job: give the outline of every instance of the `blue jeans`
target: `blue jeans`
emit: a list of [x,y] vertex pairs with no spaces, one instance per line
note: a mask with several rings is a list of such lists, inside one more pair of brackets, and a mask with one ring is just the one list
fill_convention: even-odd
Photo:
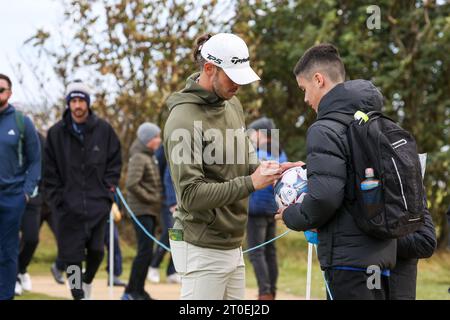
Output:
[[[276,286],[278,275],[278,268],[275,243],[272,242],[262,247],[249,252],[249,257],[254,269],[257,280],[259,291],[259,295],[271,294],[276,295]],[[275,237],[276,235],[276,223],[273,216],[264,216],[266,215],[254,216],[249,215],[247,230],[247,237],[248,247],[251,248],[263,243]]]
[[[163,230],[161,235],[159,241],[169,247],[169,240],[168,229],[172,227],[174,222],[172,213],[168,206],[164,205],[162,209],[162,214]],[[163,248],[161,246],[157,245],[151,265],[152,268],[159,268],[160,265],[167,251]],[[169,263],[167,267],[166,274],[168,276],[176,273],[176,272],[171,256]]]
[[9,300],[14,298],[14,292],[18,267],[19,243],[19,233],[22,217],[25,210],[26,202],[24,193],[14,194],[7,194],[0,192],[0,300]]

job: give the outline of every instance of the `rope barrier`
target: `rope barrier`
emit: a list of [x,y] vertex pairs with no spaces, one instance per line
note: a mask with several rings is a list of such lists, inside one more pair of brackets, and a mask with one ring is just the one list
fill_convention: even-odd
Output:
[[[170,248],[169,248],[158,240],[149,232],[145,228],[139,221],[134,213],[129,206],[120,190],[120,188],[116,188],[116,193],[121,201],[125,207],[128,213],[132,219],[142,230],[148,237],[154,241],[160,246],[166,250],[166,251],[171,252]],[[283,233],[279,235],[274,238],[267,241],[256,246],[243,251],[243,253],[247,253],[262,247],[288,234],[292,230],[288,230]],[[326,289],[331,300],[334,300],[332,295],[327,281],[325,275],[324,271],[322,271],[322,275],[325,283]],[[314,246],[317,256],[317,245],[314,244]]]

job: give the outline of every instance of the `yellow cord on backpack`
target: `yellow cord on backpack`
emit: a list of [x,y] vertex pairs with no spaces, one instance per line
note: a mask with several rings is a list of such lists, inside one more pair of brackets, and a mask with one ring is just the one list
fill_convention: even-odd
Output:
[[355,111],[354,118],[356,120],[361,120],[361,119],[365,122],[367,122],[369,120],[369,116],[365,113],[361,111],[357,111],[356,113]]

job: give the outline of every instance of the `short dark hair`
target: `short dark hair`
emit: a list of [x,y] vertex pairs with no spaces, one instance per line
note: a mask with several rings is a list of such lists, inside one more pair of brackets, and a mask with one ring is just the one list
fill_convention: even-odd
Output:
[[12,87],[12,83],[9,77],[3,74],[0,74],[0,79],[1,79],[5,80],[8,84],[9,85],[9,89],[13,88]]
[[323,43],[309,48],[298,61],[293,71],[295,76],[297,77],[301,74],[307,77],[311,76],[310,73],[319,69],[328,75],[332,81],[337,82],[345,80],[345,68],[340,56],[337,48],[331,44]]

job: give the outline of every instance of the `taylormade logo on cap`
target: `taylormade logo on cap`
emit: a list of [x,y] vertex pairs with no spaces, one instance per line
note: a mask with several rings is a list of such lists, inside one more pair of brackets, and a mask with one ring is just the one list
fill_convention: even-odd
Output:
[[244,63],[248,61],[249,61],[249,57],[245,58],[246,59],[241,59],[237,57],[233,57],[232,59],[231,57],[231,62],[234,64],[240,63]]
[[223,69],[224,71],[231,80],[237,84],[242,85],[248,84],[255,81],[260,80],[259,76],[254,72],[250,65],[249,51],[247,46],[241,38],[233,34],[227,33],[220,33],[213,36],[205,42],[201,50],[201,54],[204,59]]

